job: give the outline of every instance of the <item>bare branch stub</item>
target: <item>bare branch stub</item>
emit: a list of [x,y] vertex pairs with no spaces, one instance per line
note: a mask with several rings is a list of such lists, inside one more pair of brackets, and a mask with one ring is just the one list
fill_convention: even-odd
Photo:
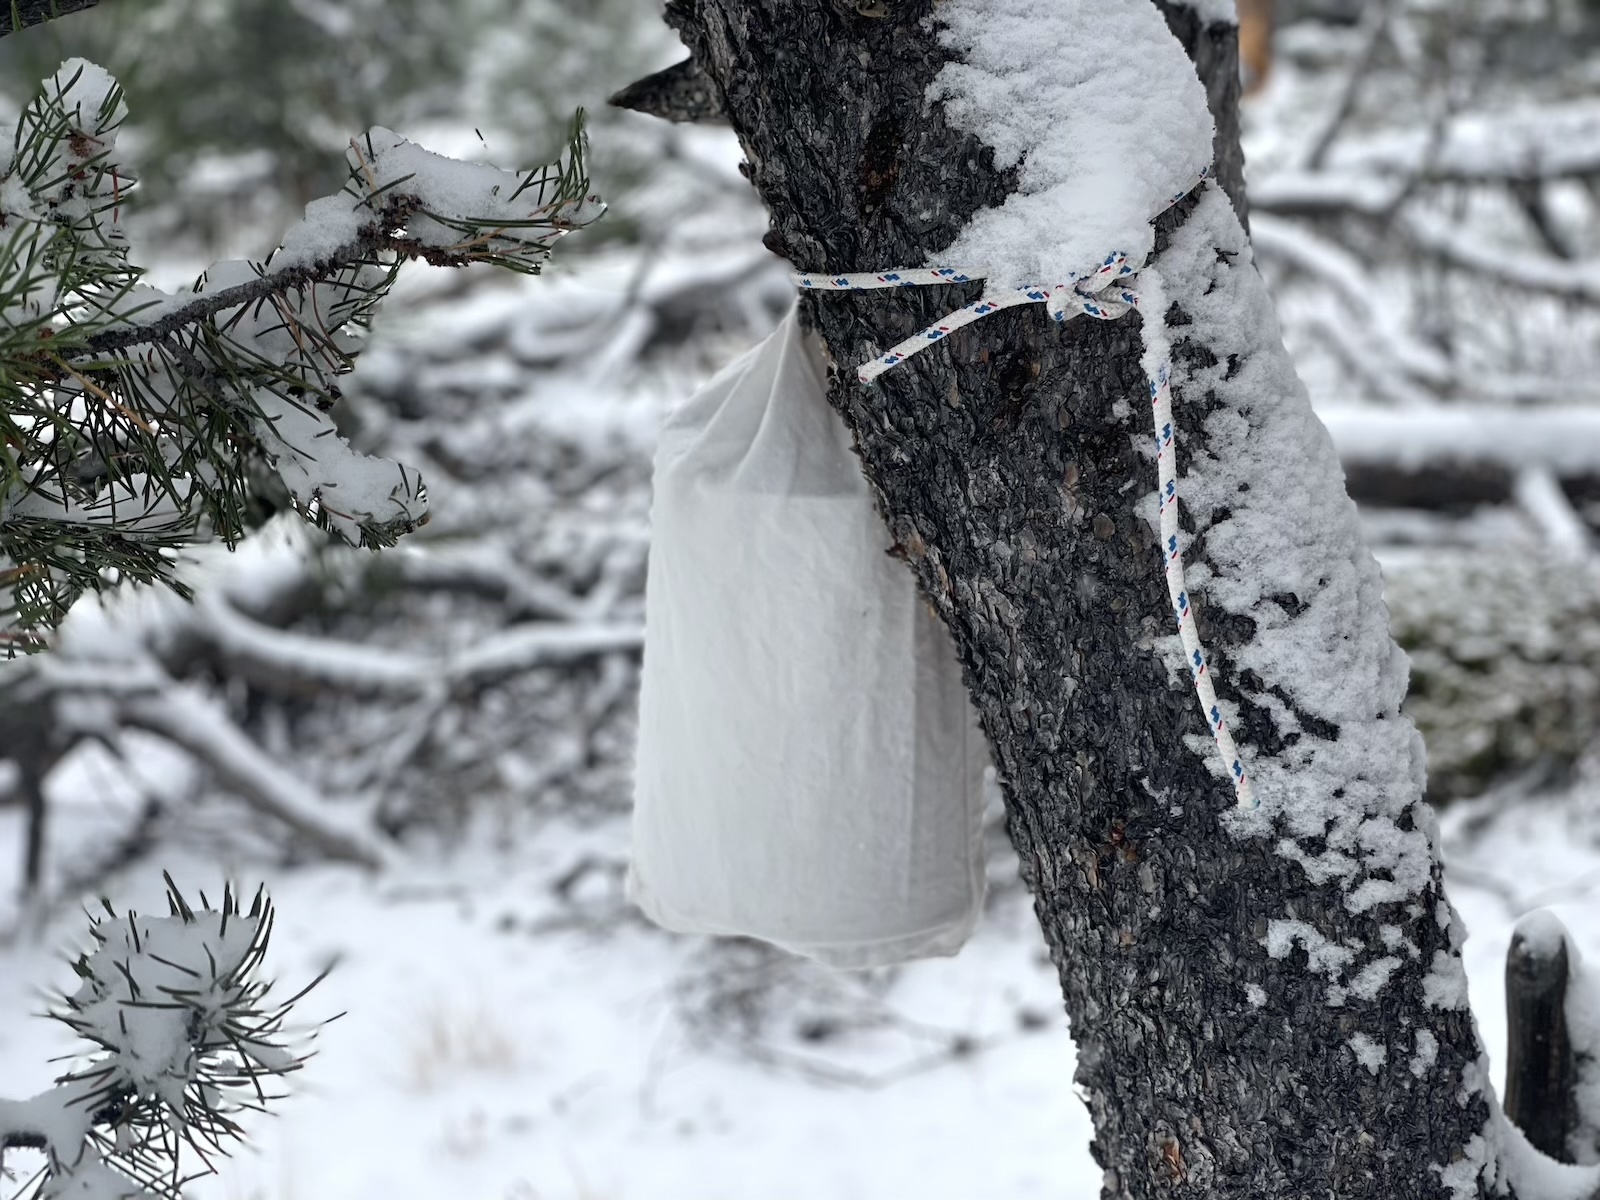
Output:
[[1508,1034],[1505,1114],[1539,1151],[1561,1162],[1572,1162],[1568,1141],[1576,1123],[1575,1087],[1577,1074],[1573,1043],[1565,1012],[1571,962],[1565,930],[1551,914],[1541,912],[1536,925],[1520,924],[1510,944],[1505,972]]
[[640,80],[613,94],[608,101],[610,105],[659,117],[675,123],[727,124],[720,95],[711,79],[690,58]]

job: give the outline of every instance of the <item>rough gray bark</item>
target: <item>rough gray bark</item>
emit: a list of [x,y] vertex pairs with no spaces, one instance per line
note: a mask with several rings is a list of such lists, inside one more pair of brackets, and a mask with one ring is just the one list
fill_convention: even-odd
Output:
[[[1181,3],[1154,0],[1175,36],[1185,48],[1207,90],[1208,105],[1216,123],[1214,175],[1228,195],[1242,223],[1248,224],[1248,208],[1244,182],[1244,153],[1237,132],[1237,108],[1241,90],[1237,25],[1220,22],[1203,23],[1197,10]],[[679,123],[727,124],[716,88],[692,57],[633,83],[610,97],[609,104]]]
[[[1139,454],[1148,407],[1135,319],[1053,326],[1042,311],[1012,309],[918,357],[873,388],[857,387],[850,367],[978,295],[973,286],[803,297],[803,310],[836,363],[829,398],[848,422],[898,548],[953,634],[1005,787],[1010,831],[1063,987],[1107,1197],[1412,1198],[1449,1195],[1440,1177],[1486,1123],[1488,1107],[1472,1086],[1479,1049],[1466,1011],[1428,1009],[1422,998],[1430,961],[1455,953],[1437,868],[1418,904],[1351,913],[1337,885],[1316,883],[1266,838],[1237,838],[1224,829],[1233,794],[1184,739],[1207,736],[1189,687],[1172,679],[1153,646],[1171,622],[1151,529],[1134,506],[1153,490],[1152,465]],[[824,0],[673,0],[667,16],[716,85],[773,223],[767,242],[804,271],[852,271],[922,263],[949,243],[974,211],[1000,203],[1016,182],[975,138],[953,131],[923,96],[947,55],[921,21],[939,10],[930,0],[870,6]],[[1270,917],[1294,916],[1339,945],[1382,946],[1385,925],[1416,944],[1376,1000],[1330,1004],[1326,978],[1308,969],[1303,949],[1273,961],[1262,946]],[[1234,732],[1268,756],[1285,748],[1262,695],[1230,687],[1229,652],[1254,636],[1249,619],[1204,617],[1201,622],[1223,694],[1241,705]],[[1179,363],[1218,362],[1179,294],[1170,315]],[[1259,287],[1244,242],[1216,246],[1218,288]],[[1197,432],[1217,393],[1176,395],[1187,447],[1227,454]],[[1426,1081],[1407,1069],[1415,1032],[1424,1022],[1439,1044]],[[1350,1038],[1375,1029],[1388,1059],[1370,1072],[1353,1057]],[[1197,204],[1193,197],[1158,219],[1158,255]],[[1341,730],[1307,721],[1307,737],[1337,739]]]
[[1208,106],[1215,122],[1213,174],[1229,198],[1241,223],[1248,227],[1248,204],[1245,185],[1245,158],[1239,135],[1238,105],[1242,87],[1240,71],[1238,25],[1224,22],[1203,22],[1198,10],[1178,0],[1153,0],[1176,38],[1184,47],[1206,89]]

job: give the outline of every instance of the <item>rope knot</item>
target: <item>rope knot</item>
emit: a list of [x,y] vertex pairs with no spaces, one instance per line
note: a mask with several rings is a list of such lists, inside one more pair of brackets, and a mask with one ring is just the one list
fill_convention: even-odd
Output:
[[1083,314],[1101,320],[1116,320],[1139,306],[1139,296],[1131,285],[1138,269],[1130,263],[1127,254],[1119,252],[1109,255],[1095,271],[1064,284],[1058,284],[1042,297],[1051,316],[1060,323]]

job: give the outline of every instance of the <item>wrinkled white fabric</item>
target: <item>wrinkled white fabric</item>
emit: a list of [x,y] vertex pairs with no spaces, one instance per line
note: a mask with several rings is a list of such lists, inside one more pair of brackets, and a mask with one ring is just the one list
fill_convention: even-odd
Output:
[[911,573],[887,553],[889,540],[841,420],[827,404],[820,351],[791,313],[771,337],[718,374],[663,426],[656,461],[629,894],[653,921],[672,930],[756,937],[838,967],[864,967],[956,952],[974,928],[983,900],[982,778],[987,758],[946,629],[918,595]]

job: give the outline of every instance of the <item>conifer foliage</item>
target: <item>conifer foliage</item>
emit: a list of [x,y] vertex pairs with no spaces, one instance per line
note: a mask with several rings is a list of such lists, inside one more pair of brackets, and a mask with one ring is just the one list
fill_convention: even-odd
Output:
[[279,1084],[305,1062],[305,1039],[286,1028],[287,1017],[305,990],[287,1000],[270,999],[271,984],[258,975],[273,925],[273,907],[260,891],[247,909],[230,889],[215,908],[202,895],[195,909],[167,876],[168,916],[156,918],[118,912],[104,899],[102,916],[91,915],[92,947],[71,963],[79,986],[58,997],[50,1013],[93,1046],[94,1054],[42,1093],[25,1101],[0,1100],[0,1172],[8,1147],[42,1151],[46,1161],[21,1194],[29,1200],[177,1200],[186,1181],[209,1172],[213,1159],[244,1135],[235,1115],[279,1100]]
[[117,131],[128,113],[121,89],[105,71],[82,60],[69,60],[44,84],[13,128],[0,133],[0,374],[0,646],[7,652],[36,649],[78,595],[123,580],[173,583],[176,552],[188,542],[242,537],[265,495],[354,544],[383,547],[427,519],[422,479],[401,464],[360,455],[340,437],[331,414],[381,301],[407,260],[459,267],[480,262],[537,274],[561,236],[594,220],[603,209],[589,192],[581,112],[557,163],[519,173],[442,158],[378,127],[349,143],[344,189],[314,202],[265,262],[219,262],[185,292],[170,294],[144,285],[127,243],[124,214],[135,179],[118,154]]

